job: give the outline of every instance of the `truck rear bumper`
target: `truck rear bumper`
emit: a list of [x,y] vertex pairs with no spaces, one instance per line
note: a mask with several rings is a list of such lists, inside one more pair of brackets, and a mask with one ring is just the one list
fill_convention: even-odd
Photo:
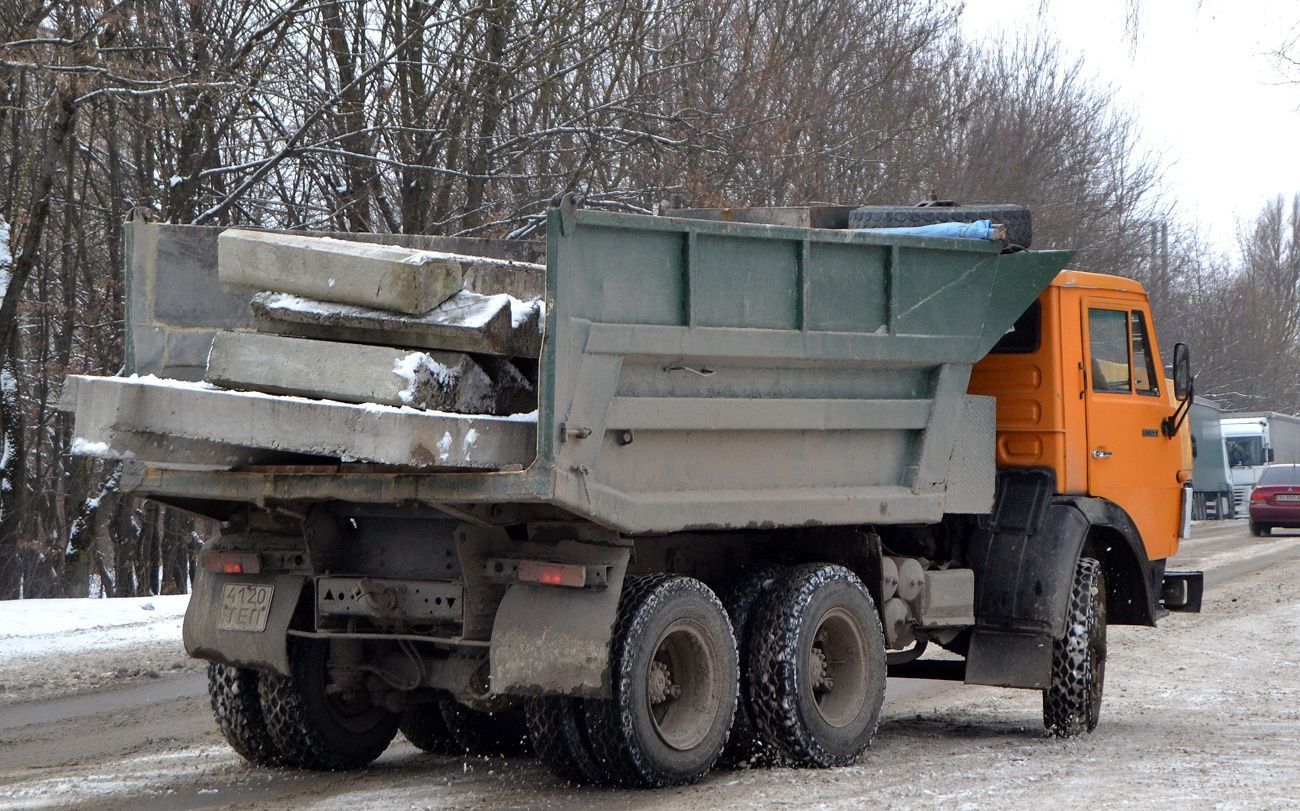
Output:
[[1165,572],[1163,577],[1160,603],[1168,611],[1200,613],[1204,584],[1202,571],[1175,572]]

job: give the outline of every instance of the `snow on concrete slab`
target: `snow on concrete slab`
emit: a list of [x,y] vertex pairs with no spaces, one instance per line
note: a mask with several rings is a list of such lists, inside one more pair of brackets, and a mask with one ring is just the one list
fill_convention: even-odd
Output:
[[[232,446],[388,464],[490,470],[531,463],[536,453],[536,425],[506,417],[458,414],[370,403],[354,404],[292,396],[225,390],[205,384],[146,377],[81,377],[77,379],[78,398],[75,435],[88,443],[105,442],[116,452],[128,436],[139,433]],[[449,460],[440,459],[435,447],[447,431],[459,441]],[[157,463],[193,463],[187,458],[143,459],[140,448],[131,448],[137,459]],[[464,439],[473,431],[473,442]]]
[[370,306],[407,313],[424,313],[463,288],[464,268],[459,261],[403,247],[362,243],[328,238],[228,229],[218,236],[218,276],[224,284],[310,296],[324,300]]
[[504,293],[489,296],[464,289],[427,312],[416,314],[400,314],[373,307],[343,304],[270,291],[258,293],[250,302],[259,331],[330,340],[430,349],[451,350],[514,357],[537,357],[540,351],[543,305],[540,300],[522,300]]
[[223,388],[302,396],[351,403],[373,403],[464,413],[495,413],[492,381],[467,354],[429,350],[413,353],[409,349],[243,332],[224,332],[216,334],[204,379]]

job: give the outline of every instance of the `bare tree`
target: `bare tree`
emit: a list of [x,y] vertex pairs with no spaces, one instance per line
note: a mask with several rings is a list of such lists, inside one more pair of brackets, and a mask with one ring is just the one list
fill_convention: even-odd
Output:
[[[1052,43],[1026,39],[986,51],[960,40],[958,8],[942,0],[351,0],[14,0],[0,6],[0,219],[10,227],[0,331],[0,597],[86,593],[92,583],[109,596],[186,588],[199,536],[189,518],[118,492],[118,466],[72,454],[73,426],[55,407],[65,375],[116,373],[125,361],[122,219],[141,206],[172,222],[445,234],[537,236],[554,193],[576,190],[590,206],[649,213],[661,205],[911,202],[929,195],[1028,203],[1036,209],[1038,245],[1076,247],[1090,266],[1160,282],[1161,307],[1207,306],[1224,289],[1246,317],[1282,329],[1250,308],[1229,270],[1193,262],[1176,227],[1170,263],[1151,262],[1150,223],[1170,216],[1155,191],[1159,166],[1136,148],[1133,123],[1080,64],[1066,62]],[[1290,256],[1259,243],[1256,279],[1273,273],[1268,258]]]

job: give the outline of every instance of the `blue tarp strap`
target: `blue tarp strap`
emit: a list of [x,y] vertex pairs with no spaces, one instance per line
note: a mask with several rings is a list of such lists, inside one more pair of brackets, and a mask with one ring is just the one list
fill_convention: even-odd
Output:
[[861,233],[907,235],[988,240],[998,240],[1002,238],[998,233],[991,220],[985,219],[969,223],[957,222],[947,222],[921,226],[860,229],[853,229]]

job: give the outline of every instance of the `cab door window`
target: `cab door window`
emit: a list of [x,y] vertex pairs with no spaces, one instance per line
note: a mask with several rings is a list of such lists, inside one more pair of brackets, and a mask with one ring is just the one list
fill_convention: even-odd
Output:
[[1140,311],[1134,310],[1131,315],[1132,352],[1135,389],[1139,395],[1158,396],[1160,392],[1159,379],[1155,359],[1148,337],[1144,314]]
[[1089,342],[1090,346],[1092,389],[1097,392],[1131,393],[1129,321],[1129,313],[1121,310],[1095,309],[1089,308]]

